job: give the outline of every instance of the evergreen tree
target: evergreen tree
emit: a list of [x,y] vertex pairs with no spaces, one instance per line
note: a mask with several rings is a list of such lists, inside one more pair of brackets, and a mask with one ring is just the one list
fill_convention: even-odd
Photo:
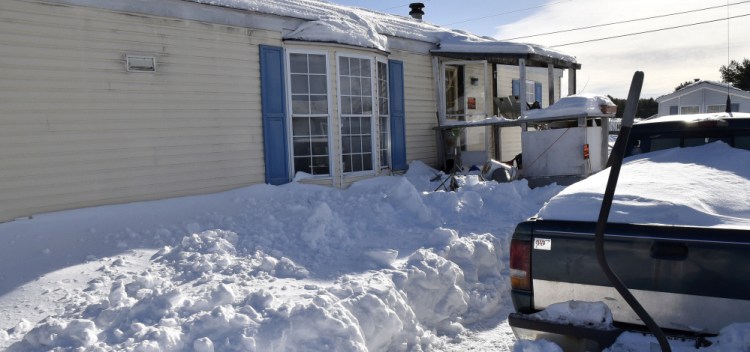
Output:
[[[647,118],[652,116],[658,113],[658,103],[652,98],[647,99],[643,98],[639,100],[638,107],[636,111],[636,118]],[[615,98],[610,95],[608,95],[611,101],[617,105],[617,112],[615,117],[621,118],[624,112],[625,107],[626,103],[626,99],[621,99]]]
[[731,85],[736,88],[747,91],[750,91],[750,59],[745,58],[741,64],[734,60],[731,60],[728,66],[724,65],[719,69],[722,77],[722,81]]
[[695,82],[699,81],[699,79],[698,79],[694,81],[686,81],[680,84],[676,87],[675,88],[675,92],[680,90]]

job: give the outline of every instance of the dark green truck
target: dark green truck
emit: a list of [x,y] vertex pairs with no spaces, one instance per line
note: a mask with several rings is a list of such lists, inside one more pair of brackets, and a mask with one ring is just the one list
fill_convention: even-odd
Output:
[[[650,197],[647,185],[620,196],[619,201],[624,208],[613,207],[614,218],[606,225],[604,252],[612,269],[669,337],[693,339],[697,347],[709,344],[707,337],[715,336],[723,327],[736,322],[750,322],[750,207],[748,199],[726,200],[731,205],[712,207],[690,198],[710,197],[726,190],[685,189],[668,191],[683,193],[686,200],[699,205],[687,212],[677,202],[654,207],[654,221],[628,221],[632,208],[627,207]],[[516,310],[508,319],[517,337],[524,339],[548,339],[556,342],[566,350],[600,350],[610,346],[623,331],[646,331],[641,320],[609,283],[596,259],[594,241],[595,219],[583,215],[566,218],[533,218],[518,224],[513,235],[510,252],[512,297]],[[734,188],[737,182],[748,184],[750,153],[740,149],[750,149],[750,114],[730,114],[722,113],[663,118],[633,125],[627,155],[644,154],[635,162],[678,171],[673,177],[704,179],[713,187],[722,188],[721,182],[712,177],[729,177]],[[606,328],[544,320],[532,315],[554,304],[571,301],[602,302],[609,306],[614,323]],[[668,148],[694,146],[716,142],[723,142],[694,149],[681,149],[682,154],[717,153],[716,158],[704,156],[706,175],[679,175],[681,160],[669,161],[669,156],[678,154],[669,149],[650,159],[648,153]],[[671,180],[655,179],[653,192],[672,185]],[[570,209],[569,213],[593,213],[593,209]],[[685,170],[697,170],[696,161],[689,160]],[[626,163],[620,180],[627,181]],[[564,196],[572,200],[578,195],[568,192]],[[722,209],[730,209],[732,214],[718,214]],[[746,197],[748,193],[734,192],[736,197]],[[674,210],[675,221],[668,221]],[[666,201],[656,199],[651,205]],[[666,173],[653,176],[662,179]],[[576,185],[581,190],[587,189],[582,185]]]

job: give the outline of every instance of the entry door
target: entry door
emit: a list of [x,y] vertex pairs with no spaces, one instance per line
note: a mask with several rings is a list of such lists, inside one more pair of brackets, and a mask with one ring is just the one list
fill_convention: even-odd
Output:
[[[487,65],[486,61],[455,61],[453,62],[443,62],[442,67],[442,92],[444,92],[442,109],[443,114],[442,118],[444,122],[455,121],[465,121],[470,122],[485,119],[488,115],[486,108],[489,97],[488,90],[491,85],[488,81]],[[460,132],[460,141],[461,163],[467,167],[474,165],[481,166],[489,156],[489,135],[486,127],[463,127]]]

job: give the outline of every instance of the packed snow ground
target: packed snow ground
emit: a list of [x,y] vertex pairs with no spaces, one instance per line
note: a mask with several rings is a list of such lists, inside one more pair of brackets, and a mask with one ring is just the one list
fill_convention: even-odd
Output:
[[[459,177],[460,188],[455,192],[435,191],[440,181],[431,181],[437,172],[420,163],[412,163],[406,176],[379,177],[354,184],[347,190],[293,183],[282,186],[259,185],[220,194],[85,209],[40,215],[32,219],[0,224],[0,328],[0,349],[11,351],[71,350],[90,351],[537,351],[560,351],[559,347],[547,341],[515,341],[505,319],[513,308],[509,297],[508,244],[515,224],[533,215],[562,188],[556,185],[530,190],[525,181],[501,184],[481,181],[475,176]],[[601,320],[608,313],[594,304],[572,303],[544,312],[546,319],[565,319],[570,323]],[[712,351],[750,351],[750,324],[738,324],[723,331]],[[629,333],[621,338],[612,351],[643,351],[656,340]],[[692,351],[692,346],[675,342],[676,351]]]

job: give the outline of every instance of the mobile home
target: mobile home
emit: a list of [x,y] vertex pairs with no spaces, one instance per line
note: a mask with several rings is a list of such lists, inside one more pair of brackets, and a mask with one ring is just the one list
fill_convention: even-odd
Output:
[[[413,159],[438,167],[441,147],[434,129],[451,121],[464,121],[498,114],[494,97],[514,96],[524,103],[538,100],[544,107],[560,97],[562,71],[568,70],[568,93],[575,93],[575,70],[581,67],[572,56],[535,45],[501,42],[430,24],[418,18],[391,15],[319,1],[204,0],[2,0],[0,8],[0,221],[65,209],[214,192],[260,183],[283,184],[293,180],[342,187],[364,178],[405,170]],[[520,145],[520,134],[493,125],[484,128],[484,151],[488,157],[500,158]]]

